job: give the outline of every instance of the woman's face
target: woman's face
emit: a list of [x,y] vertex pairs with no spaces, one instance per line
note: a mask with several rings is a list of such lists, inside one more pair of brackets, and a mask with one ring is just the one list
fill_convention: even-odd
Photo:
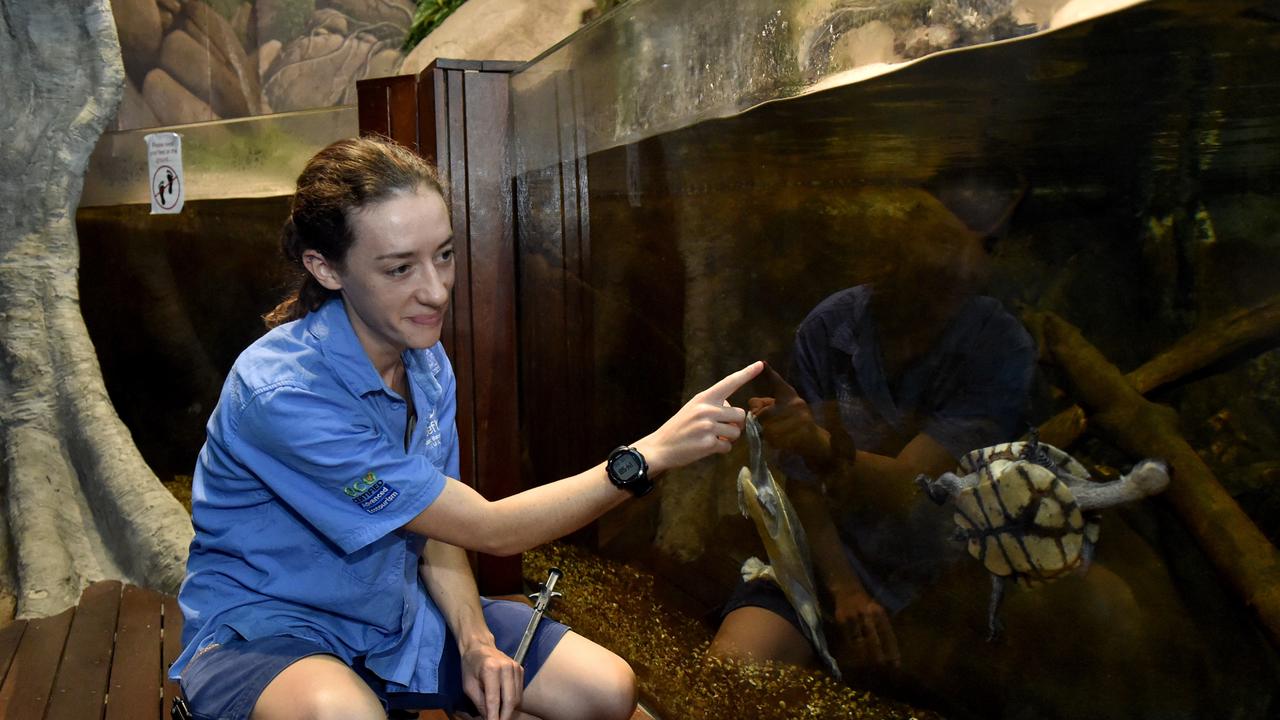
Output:
[[352,325],[366,352],[380,371],[387,369],[406,348],[424,349],[438,343],[454,280],[454,254],[451,227],[444,201],[438,193],[422,186],[415,192],[403,192],[355,212],[349,220],[355,239],[340,268],[324,262],[320,272],[308,265],[324,286],[341,290]]

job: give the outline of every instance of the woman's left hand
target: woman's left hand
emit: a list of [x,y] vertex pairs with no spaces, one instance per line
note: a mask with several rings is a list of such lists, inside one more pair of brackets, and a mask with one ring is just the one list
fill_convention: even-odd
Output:
[[485,720],[510,720],[516,716],[522,698],[524,669],[511,658],[500,651],[494,645],[485,643],[473,643],[462,655],[463,690]]

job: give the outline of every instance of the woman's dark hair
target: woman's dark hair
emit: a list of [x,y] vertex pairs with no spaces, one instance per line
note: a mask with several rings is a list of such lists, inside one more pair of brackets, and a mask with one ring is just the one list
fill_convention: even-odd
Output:
[[355,240],[351,222],[353,214],[398,192],[411,192],[422,186],[443,195],[442,187],[434,168],[414,152],[385,138],[372,136],[337,141],[317,153],[306,165],[298,179],[289,217],[284,224],[281,235],[281,248],[286,261],[296,273],[294,289],[278,306],[262,318],[269,328],[304,317],[338,294],[321,286],[301,262],[305,250],[315,250],[331,263],[341,265]]

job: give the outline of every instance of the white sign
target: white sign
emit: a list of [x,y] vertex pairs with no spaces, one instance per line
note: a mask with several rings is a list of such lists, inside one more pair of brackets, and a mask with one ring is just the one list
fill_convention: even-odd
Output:
[[184,204],[185,193],[181,147],[181,137],[175,132],[157,132],[145,136],[148,149],[151,207],[151,214],[175,214],[181,212]]

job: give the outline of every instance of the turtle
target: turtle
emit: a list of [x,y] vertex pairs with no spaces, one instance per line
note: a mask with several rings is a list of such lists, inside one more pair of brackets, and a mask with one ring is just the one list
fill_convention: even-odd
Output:
[[1061,449],[1040,441],[1033,432],[1029,440],[996,445],[971,451],[960,459],[957,472],[946,472],[934,479],[922,473],[915,480],[929,498],[940,505],[953,501],[956,540],[966,543],[969,554],[983,563],[992,578],[992,592],[988,609],[988,641],[996,641],[1003,629],[998,613],[1008,579],[1030,588],[1077,571],[1088,570],[1099,535],[1098,510],[1159,493],[1169,485],[1169,466],[1160,459],[1145,459],[1135,464],[1128,474],[1108,482],[1094,481],[1083,465]]
[[743,564],[741,571],[744,582],[763,577],[772,580],[782,591],[787,600],[793,607],[801,624],[800,628],[832,675],[839,681],[841,673],[838,663],[830,653],[823,629],[817,589],[807,537],[799,516],[783,488],[772,475],[765,459],[763,434],[760,424],[754,415],[748,414],[745,425],[750,451],[749,465],[741,468],[737,481],[739,506],[743,516],[752,519],[766,549],[769,562],[768,566],[754,556]]

